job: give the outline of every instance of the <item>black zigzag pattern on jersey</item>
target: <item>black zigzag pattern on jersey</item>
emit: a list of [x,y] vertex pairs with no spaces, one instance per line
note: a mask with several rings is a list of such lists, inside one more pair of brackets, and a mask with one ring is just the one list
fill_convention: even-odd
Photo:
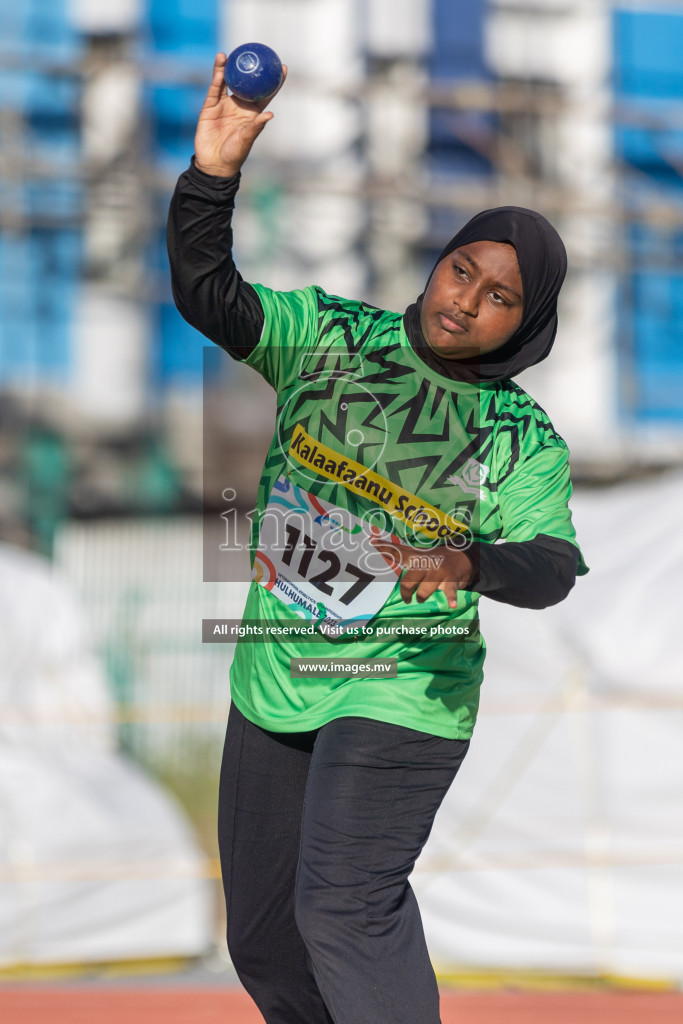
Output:
[[525,435],[533,426],[542,441],[551,440],[555,443],[564,446],[564,442],[554,429],[543,409],[535,403],[529,401],[529,397],[520,386],[510,381],[509,390],[515,395],[515,401],[511,408],[500,413],[498,417],[498,442],[501,447],[508,446],[508,461],[498,480],[498,484],[503,483],[513,472],[519,463],[521,447]]
[[[417,394],[395,412],[399,413],[405,410],[407,414],[402,425],[397,441],[398,445],[407,444],[414,446],[422,444],[437,445],[445,443],[450,439],[450,427],[448,414],[443,420],[443,425],[441,429],[425,430],[427,425],[424,420],[432,420],[441,403],[446,397],[446,390],[428,380],[424,379],[420,384]],[[423,430],[417,427],[423,422]]]
[[[345,343],[348,355],[352,356],[360,350],[375,329],[377,323],[385,315],[384,311],[361,303],[349,303],[327,295],[318,289],[318,315],[319,327],[318,336],[321,341],[332,332],[335,332],[335,338],[341,338]],[[364,326],[363,330],[358,329],[362,321]]]
[[[421,402],[415,402],[399,436],[399,440],[410,445],[412,453],[424,447],[439,454],[420,458],[413,455],[412,462],[417,465],[423,461],[430,467],[422,476],[421,486],[427,485],[436,491],[443,489],[446,505],[454,493],[452,480],[467,463],[474,459],[484,465],[493,445],[495,419],[495,400],[482,394],[474,409],[470,406],[468,412],[459,408],[459,396],[444,387],[425,380],[419,389],[418,398]],[[485,521],[480,521],[480,503],[476,494],[469,495],[461,493],[457,498],[455,507],[445,509],[465,521],[471,522],[479,538],[489,539]],[[444,421],[440,432],[429,433],[424,427],[439,411]],[[403,464],[391,463],[399,470],[410,465],[410,460],[403,460]]]
[[[398,459],[387,461],[387,475],[390,480],[404,486],[410,490],[425,487],[432,476],[440,460],[441,455],[412,455],[403,459]],[[404,475],[406,470],[413,470],[419,467],[424,467],[424,472],[417,482],[413,482],[409,485],[407,480],[404,484]]]
[[489,456],[493,443],[494,431],[497,421],[495,413],[495,401],[492,395],[490,402],[482,393],[476,410],[471,408],[465,417],[460,411],[457,393],[450,396],[456,413],[453,417],[460,438],[469,438],[468,443],[458,449],[457,453],[445,469],[445,474],[436,484],[442,486],[447,478],[457,473],[469,462],[473,459],[484,464]]
[[[401,345],[397,342],[388,344],[380,349],[364,354],[366,379],[368,384],[381,384],[387,382],[399,384],[402,379],[413,376],[415,372],[411,366],[401,360],[402,350]],[[394,334],[396,330],[395,325],[391,332],[385,332]],[[398,359],[394,358],[398,354]]]

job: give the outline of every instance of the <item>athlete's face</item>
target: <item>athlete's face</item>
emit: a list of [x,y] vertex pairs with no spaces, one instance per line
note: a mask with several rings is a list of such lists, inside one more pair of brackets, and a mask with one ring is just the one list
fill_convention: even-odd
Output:
[[421,328],[426,341],[434,352],[444,358],[458,359],[472,357],[494,351],[509,340],[521,324],[523,312],[523,293],[521,276],[514,247],[508,244],[489,241],[479,241],[464,245],[448,255],[437,265],[424,295],[421,313]]

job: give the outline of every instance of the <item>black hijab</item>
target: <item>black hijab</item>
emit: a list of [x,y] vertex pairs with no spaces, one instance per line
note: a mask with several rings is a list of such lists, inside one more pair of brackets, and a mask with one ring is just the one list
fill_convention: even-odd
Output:
[[566,273],[567,261],[565,247],[557,232],[541,214],[519,207],[507,206],[481,212],[474,217],[451,239],[438,258],[426,285],[440,261],[460,246],[479,241],[491,241],[511,244],[516,251],[523,287],[523,318],[520,326],[513,336],[500,349],[478,356],[457,360],[440,358],[428,345],[421,330],[420,316],[424,292],[404,313],[404,324],[412,347],[426,364],[445,376],[469,382],[493,382],[511,377],[546,358],[552,347],[557,329],[557,298]]

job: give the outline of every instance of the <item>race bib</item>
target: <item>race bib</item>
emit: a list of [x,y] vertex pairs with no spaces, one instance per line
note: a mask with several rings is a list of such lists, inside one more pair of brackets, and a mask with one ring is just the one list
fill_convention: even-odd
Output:
[[370,543],[372,535],[389,543],[398,543],[398,538],[318,498],[281,475],[274,485],[267,508],[260,525],[259,547],[256,553],[252,579],[267,589],[297,615],[317,622],[322,631],[330,630],[341,633],[374,617],[388,599],[400,574],[400,567],[392,568]]

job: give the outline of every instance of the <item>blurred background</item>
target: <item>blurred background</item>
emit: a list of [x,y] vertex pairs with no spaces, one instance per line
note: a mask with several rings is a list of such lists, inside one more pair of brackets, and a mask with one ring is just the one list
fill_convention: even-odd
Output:
[[481,603],[491,656],[477,738],[414,878],[440,978],[525,972],[674,986],[683,978],[683,875],[680,604],[676,568],[683,566],[683,171],[683,3],[630,0],[25,0],[2,0],[0,15],[0,765],[0,968],[9,979],[59,966],[192,960],[228,979],[214,821],[232,647],[200,643],[202,617],[240,617],[245,587],[230,582],[216,553],[234,510],[250,508],[275,418],[272,396],[255,374],[232,362],[183,322],[173,306],[165,248],[165,218],[175,182],[192,156],[194,128],[216,53],[254,39],[274,47],[291,72],[244,173],[235,222],[238,265],[246,279],[285,289],[311,284],[400,311],[415,299],[442,245],[475,211],[504,203],[535,207],[552,219],[568,245],[570,264],[553,358],[518,379],[549,413],[572,452],[577,530],[591,573],[563,605],[538,614]]

